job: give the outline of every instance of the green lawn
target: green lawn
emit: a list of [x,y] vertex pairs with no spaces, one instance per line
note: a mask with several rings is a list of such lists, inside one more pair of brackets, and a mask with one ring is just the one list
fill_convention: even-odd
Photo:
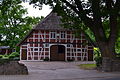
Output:
[[78,65],[81,69],[90,70],[95,69],[96,68],[96,64],[81,64],[79,65]]

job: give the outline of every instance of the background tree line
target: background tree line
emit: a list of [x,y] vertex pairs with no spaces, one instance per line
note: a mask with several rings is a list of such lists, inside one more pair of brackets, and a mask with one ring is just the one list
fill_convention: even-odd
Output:
[[34,17],[26,16],[27,12],[27,9],[26,9],[21,5],[22,1],[20,0],[3,0],[0,5],[0,45],[3,46],[10,46],[11,48],[15,48],[17,43],[19,43],[20,40],[23,39],[24,36],[28,33],[30,29],[40,21],[42,17],[41,18],[39,17]]

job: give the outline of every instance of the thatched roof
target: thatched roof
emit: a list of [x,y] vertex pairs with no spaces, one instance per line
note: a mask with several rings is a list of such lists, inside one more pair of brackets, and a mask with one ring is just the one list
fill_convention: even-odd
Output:
[[53,11],[39,23],[29,32],[21,42],[16,45],[19,46],[27,39],[25,38],[28,38],[31,33],[35,30],[55,30],[53,31],[59,30],[63,31],[68,30],[70,29],[66,29],[62,26],[61,25],[62,23],[60,19],[62,18],[56,14],[58,13],[54,13]]
[[57,13],[51,12],[48,16],[43,19],[38,25],[33,28],[33,29],[37,30],[41,29],[39,30],[47,30],[45,29],[50,30],[64,30],[66,29],[61,26],[62,23],[60,19],[62,18],[59,16],[57,16]]

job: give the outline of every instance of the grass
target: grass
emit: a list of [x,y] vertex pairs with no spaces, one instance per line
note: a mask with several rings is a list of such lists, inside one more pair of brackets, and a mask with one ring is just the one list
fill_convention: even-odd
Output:
[[96,64],[81,64],[79,65],[78,65],[81,69],[90,70],[92,70],[96,68]]

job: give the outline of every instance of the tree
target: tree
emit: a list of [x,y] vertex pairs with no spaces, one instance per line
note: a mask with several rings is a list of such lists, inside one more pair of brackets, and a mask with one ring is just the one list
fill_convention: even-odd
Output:
[[37,24],[40,19],[39,17],[35,18],[36,17],[30,17],[26,16],[27,12],[27,9],[24,9],[22,5],[21,4],[21,0],[3,0],[0,5],[0,44],[6,46],[4,45],[9,46],[12,48],[15,48],[17,43],[25,36],[32,27],[33,25]]
[[[71,20],[72,22],[72,24],[68,23],[71,25],[76,25],[76,27],[77,28],[78,28],[85,32],[85,30],[88,30],[92,32],[95,38],[96,43],[99,48],[102,55],[102,57],[106,57],[112,59],[116,57],[115,51],[115,47],[117,40],[119,36],[118,34],[120,29],[119,25],[120,21],[119,19],[120,17],[120,0],[30,0],[30,3],[32,3],[36,5],[41,7],[43,4],[47,4],[57,9],[57,11],[61,12],[64,19],[65,20]],[[107,22],[107,27],[103,24],[106,22]],[[78,26],[79,24],[79,27],[77,27]]]

